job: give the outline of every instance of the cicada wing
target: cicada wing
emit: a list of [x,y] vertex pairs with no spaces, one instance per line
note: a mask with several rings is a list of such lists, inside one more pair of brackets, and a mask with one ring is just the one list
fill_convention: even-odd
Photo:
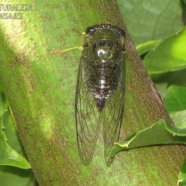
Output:
[[106,103],[105,107],[103,111],[103,115],[102,119],[103,127],[104,147],[104,151],[105,159],[108,166],[112,161],[110,158],[111,147],[112,148],[114,144],[115,141],[116,143],[119,139],[120,130],[123,117],[124,108],[124,104],[125,84],[125,65],[123,57],[122,60],[122,65],[117,68],[122,68],[120,69],[116,69],[115,73],[118,73],[120,70],[120,76],[118,80],[118,84],[117,88],[110,96],[107,100]]
[[87,59],[82,52],[82,56],[80,62],[78,76],[76,92],[75,107],[76,126],[77,138],[78,148],[80,156],[84,164],[89,164],[92,160],[95,149],[97,139],[99,131],[99,114],[97,110],[95,100],[93,96],[88,89],[88,88],[85,81],[86,78],[84,70],[85,68],[85,64]]

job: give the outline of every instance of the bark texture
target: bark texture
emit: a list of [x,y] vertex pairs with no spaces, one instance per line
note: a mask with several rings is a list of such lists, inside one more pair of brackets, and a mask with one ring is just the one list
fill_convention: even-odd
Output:
[[[36,177],[41,186],[74,186],[78,185],[83,186],[131,186],[144,185],[172,186],[176,185],[179,168],[183,161],[185,153],[181,146],[153,147],[136,149],[125,152],[119,153],[110,167],[106,167],[103,157],[103,147],[101,137],[98,143],[94,159],[90,166],[84,166],[79,158],[76,142],[75,120],[74,113],[74,99],[78,66],[78,62],[80,57],[80,51],[75,51],[67,53],[63,55],[51,55],[49,52],[53,50],[59,50],[82,45],[83,41],[81,34],[88,27],[95,24],[110,23],[126,29],[115,0],[83,0],[79,1],[75,0],[35,1],[30,1],[24,0],[21,2],[33,4],[33,11],[25,12],[23,20],[0,20],[0,80],[2,84],[16,121],[19,134]],[[144,128],[161,118],[171,123],[171,120],[156,92],[140,59],[137,55],[134,45],[127,33],[126,42],[127,57],[126,64],[126,82],[125,111],[120,140],[123,140],[134,132]],[[16,0],[10,0],[10,3],[20,3]]]

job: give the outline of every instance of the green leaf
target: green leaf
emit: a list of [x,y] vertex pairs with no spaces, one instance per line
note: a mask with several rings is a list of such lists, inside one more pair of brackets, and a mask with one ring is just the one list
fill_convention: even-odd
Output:
[[165,98],[164,97],[164,102],[169,112],[173,112],[186,110],[186,87],[176,86],[172,86],[168,88],[167,94]]
[[148,71],[151,75],[155,74],[159,74],[168,72],[181,70],[186,68],[186,46],[185,42],[186,38],[186,29],[185,27],[182,31],[169,38],[164,41],[156,48],[147,54],[144,59],[144,63]]
[[[22,155],[24,155],[24,153],[19,139],[16,131],[15,126],[12,120],[10,112],[8,110],[8,105],[6,101],[5,97],[3,93],[0,93],[0,165],[5,165],[18,167],[24,169],[29,169],[30,167],[29,163],[28,162]],[[14,149],[12,148],[13,146],[14,148]]]
[[0,92],[4,91],[3,90],[1,83],[0,86]]
[[166,97],[167,93],[168,86],[167,83],[156,83],[156,87],[158,91],[162,98]]
[[148,52],[160,44],[161,41],[159,40],[153,40],[155,41],[150,41],[140,44],[136,47],[138,54],[140,55],[144,54]]
[[179,186],[185,186],[186,184],[186,160],[185,160],[183,165],[179,174],[178,181]]
[[185,129],[186,127],[186,110],[181,111],[175,112],[170,114],[171,117],[174,122],[175,124],[176,122],[176,127],[181,129]]
[[181,5],[180,0],[166,0],[162,1],[152,0],[119,0],[118,2],[122,14],[125,19],[127,27],[132,36],[133,40],[138,44],[143,43],[147,41],[153,40],[157,40],[168,37],[169,36],[173,34],[179,30],[183,27],[182,14],[182,9]]
[[3,186],[32,186],[36,185],[35,183],[35,179],[33,174],[31,170],[23,170],[15,167],[1,166],[0,169],[0,185]]
[[[157,82],[167,82],[169,86],[171,85],[186,86],[186,69],[182,69],[182,70],[171,72],[166,73],[164,74],[160,74],[155,77],[157,77],[156,79],[152,78]],[[150,76],[153,77],[155,76]]]
[[2,117],[2,115],[3,115],[6,110],[7,112],[7,103],[4,95],[1,91],[0,93],[0,117]]
[[4,113],[3,118],[4,132],[6,136],[7,140],[7,143],[13,148],[14,148],[15,151],[24,156],[25,155],[24,152],[21,142],[19,138],[16,130],[15,123],[14,124],[13,119],[10,112],[8,111]]
[[112,148],[111,154],[110,156],[112,157],[117,153],[121,151],[137,148],[142,147],[157,145],[167,145],[180,144],[185,145],[186,143],[186,129],[182,129],[176,128],[167,124],[164,120],[159,120],[159,121],[153,124],[152,126],[139,131],[135,134],[131,136],[126,140],[123,142],[119,142],[114,144],[116,145]]
[[17,167],[23,169],[29,169],[31,168],[29,163],[23,156],[18,153],[11,147],[9,145],[7,142],[7,139],[5,133],[3,131],[3,119],[1,116],[0,121],[0,165],[4,165]]

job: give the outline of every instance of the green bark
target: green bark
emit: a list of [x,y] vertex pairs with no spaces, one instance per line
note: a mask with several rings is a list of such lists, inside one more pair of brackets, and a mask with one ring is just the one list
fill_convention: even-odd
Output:
[[[51,54],[49,52],[82,45],[83,39],[81,33],[89,26],[102,23],[111,23],[124,29],[123,21],[115,1],[103,0],[99,1],[85,0],[80,1],[72,0],[70,1],[66,0],[44,1],[40,0],[32,2],[34,7],[33,12],[24,12],[24,20],[0,20],[0,26],[1,30],[0,37],[0,80],[2,84],[16,122],[19,134],[32,167],[39,184],[44,186],[79,185],[84,186],[89,185],[93,186],[104,185],[111,186],[132,185],[176,185],[179,168],[183,161],[184,157],[184,152],[182,148],[178,146],[166,147],[152,147],[141,149],[137,149],[118,154],[110,167],[106,167],[103,156],[103,147],[101,137],[98,143],[94,160],[90,166],[84,166],[79,158],[76,142],[75,122],[74,113],[74,99],[77,75],[78,63],[80,56],[80,51],[75,51],[67,53],[63,55]],[[161,118],[171,123],[171,121],[164,107],[158,97],[152,83],[147,74],[139,58],[136,53],[133,43],[127,33],[126,44],[127,55],[126,66],[126,98],[125,111],[123,123],[121,130],[121,141],[133,133],[150,125]],[[16,0],[12,0],[11,3],[20,3]],[[32,1],[23,0],[24,4]]]

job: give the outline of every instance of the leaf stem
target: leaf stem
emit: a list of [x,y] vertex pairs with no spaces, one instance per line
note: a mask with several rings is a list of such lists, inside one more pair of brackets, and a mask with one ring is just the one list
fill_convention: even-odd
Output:
[[78,47],[73,47],[65,49],[61,51],[54,51],[48,52],[51,54],[62,54],[73,51],[74,50],[80,50],[80,51],[84,48],[81,46],[76,46]]

